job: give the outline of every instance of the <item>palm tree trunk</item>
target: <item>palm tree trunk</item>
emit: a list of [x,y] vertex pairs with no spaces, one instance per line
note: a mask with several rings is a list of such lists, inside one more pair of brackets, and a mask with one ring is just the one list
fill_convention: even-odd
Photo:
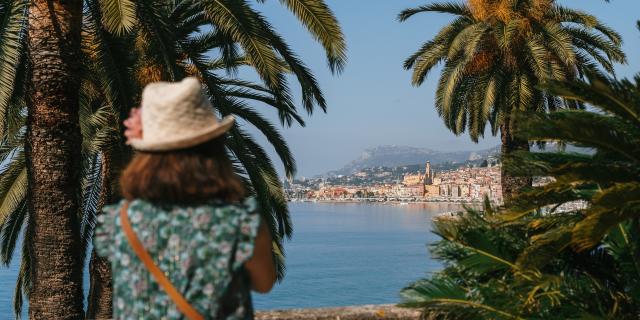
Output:
[[[111,266],[108,259],[98,256],[94,250],[92,250],[91,258],[89,267],[90,281],[86,319],[112,319],[112,301],[113,297],[112,282]],[[101,162],[101,193],[96,214],[101,214],[103,206],[111,202],[112,192],[111,157],[106,153],[102,153]]]
[[93,249],[89,266],[90,278],[90,287],[88,297],[88,302],[87,311],[85,319],[112,319],[112,305],[113,298],[112,281],[111,266],[108,260],[97,255]]
[[501,156],[503,160],[501,168],[501,184],[503,199],[503,203],[507,203],[524,189],[532,185],[532,178],[528,177],[514,176],[510,171],[508,167],[504,165],[504,159],[512,153],[516,151],[529,151],[529,144],[527,140],[520,139],[514,136],[513,131],[513,122],[507,118],[501,126],[501,138],[502,142],[501,149]]
[[30,232],[33,236],[29,241],[28,248],[31,261],[31,287],[29,295],[29,318],[34,319],[83,319],[83,293],[82,288],[83,268],[79,221],[79,182],[81,135],[78,123],[78,108],[80,41],[82,14],[82,0],[53,1],[49,0],[32,0],[29,8],[28,23],[28,53],[29,63],[27,135],[25,147],[29,184],[29,196]]

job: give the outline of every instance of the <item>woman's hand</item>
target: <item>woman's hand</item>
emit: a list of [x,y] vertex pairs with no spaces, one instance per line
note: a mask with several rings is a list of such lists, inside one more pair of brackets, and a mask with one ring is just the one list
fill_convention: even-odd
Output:
[[259,228],[255,242],[253,255],[244,265],[250,276],[252,284],[253,290],[260,293],[266,293],[271,290],[276,280],[276,276],[275,265],[273,259],[272,239],[268,228],[263,222]]
[[124,122],[125,129],[124,134],[127,139],[126,144],[130,144],[132,139],[141,139],[143,134],[142,130],[141,113],[141,108],[132,108],[130,112],[129,117]]

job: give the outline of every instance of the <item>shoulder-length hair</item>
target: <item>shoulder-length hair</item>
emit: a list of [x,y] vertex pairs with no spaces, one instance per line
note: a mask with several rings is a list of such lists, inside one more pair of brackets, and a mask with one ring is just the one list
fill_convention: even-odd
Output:
[[242,181],[235,173],[231,161],[228,157],[224,145],[224,136],[190,148],[165,152],[138,152],[122,173],[120,180],[121,191],[124,198],[130,201],[134,199],[142,199],[157,203],[165,203],[187,204],[202,203],[217,199],[228,202],[237,202],[245,197],[246,191]]

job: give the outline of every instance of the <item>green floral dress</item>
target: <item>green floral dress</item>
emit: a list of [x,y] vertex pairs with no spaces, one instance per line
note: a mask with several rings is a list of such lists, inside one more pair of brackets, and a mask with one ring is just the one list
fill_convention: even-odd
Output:
[[[253,319],[249,278],[242,265],[252,256],[254,243],[261,216],[257,213],[255,199],[249,198],[241,204],[232,204],[217,202],[192,207],[172,205],[160,206],[141,200],[134,200],[129,204],[128,215],[136,234],[157,265],[198,312],[208,319]],[[112,266],[114,296],[113,315],[115,319],[185,319],[172,301],[157,283],[132,250],[121,227],[119,211],[124,202],[115,205],[107,206],[98,218],[94,239],[94,246],[99,256],[108,257]]]

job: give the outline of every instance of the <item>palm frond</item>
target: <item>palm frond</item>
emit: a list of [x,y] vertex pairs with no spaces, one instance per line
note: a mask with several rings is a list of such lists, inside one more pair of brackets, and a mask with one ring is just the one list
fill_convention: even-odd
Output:
[[273,49],[268,41],[265,37],[256,20],[259,14],[252,9],[249,5],[242,1],[205,0],[207,1],[201,1],[208,18],[223,32],[227,34],[240,44],[246,55],[262,79],[269,88],[276,89],[282,88],[285,81],[278,67],[279,61]]
[[176,50],[175,27],[172,23],[169,17],[170,14],[162,3],[142,1],[138,3],[138,15],[141,26],[140,31],[138,35],[144,38],[149,47],[146,53],[154,58],[155,61],[162,63],[163,80],[176,81],[184,77],[184,71],[177,65],[178,57]]
[[640,97],[638,87],[627,81],[621,81],[617,84],[605,78],[595,74],[588,74],[589,78],[589,83],[581,82],[574,82],[566,83],[554,81],[548,82],[545,86],[551,93],[565,98],[584,102],[601,109],[606,112],[610,112],[619,116],[623,119],[628,119],[640,125]]
[[23,228],[23,222],[28,214],[27,209],[27,200],[23,198],[19,205],[3,223],[0,230],[0,258],[4,266],[8,267],[12,260],[15,247],[17,245],[19,236]]
[[347,58],[347,52],[345,40],[337,20],[331,10],[323,0],[280,0],[286,7],[290,9],[303,25],[308,29],[315,39],[321,43],[325,50],[330,69],[334,72],[340,73],[344,68]]
[[296,167],[295,161],[291,152],[285,140],[275,127],[254,110],[250,108],[239,105],[236,106],[231,113],[255,126],[267,139],[274,148],[279,157],[280,161],[284,164],[285,173],[288,177],[292,177],[295,175]]
[[472,15],[470,9],[465,5],[453,2],[443,2],[441,3],[436,3],[403,10],[397,17],[400,22],[405,21],[414,15],[419,13],[426,12],[432,12],[447,13],[460,16],[471,17]]
[[132,0],[99,0],[102,14],[102,21],[106,29],[117,35],[121,35],[130,32],[134,27],[137,22],[136,11],[136,3]]
[[6,169],[2,172],[2,176],[0,179],[0,225],[4,225],[7,219],[13,215],[16,210],[20,207],[27,194],[27,179],[26,166],[24,158],[24,154],[21,150],[12,158],[10,163]]
[[0,136],[4,137],[7,126],[7,109],[16,87],[21,88],[20,83],[15,83],[18,71],[23,63],[24,57],[24,52],[23,48],[26,34],[24,29],[26,24],[28,1],[20,0],[7,2],[0,20]]
[[622,45],[622,38],[620,34],[606,25],[600,22],[595,16],[579,10],[572,9],[562,6],[555,6],[553,14],[564,22],[570,22],[586,26],[586,27],[593,28],[604,35],[617,46]]
[[[316,104],[320,107],[322,111],[326,112],[327,106],[325,99],[316,79],[308,68],[304,64],[291,50],[281,37],[276,33],[272,31],[270,26],[264,20],[261,24],[261,29],[267,32],[267,37],[274,46],[275,50],[281,55],[296,78],[301,87],[302,93],[302,101],[304,109],[306,110],[308,114],[312,114],[314,110],[314,105]],[[274,93],[278,93],[276,90]]]
[[547,41],[549,47],[560,60],[566,65],[575,65],[575,53],[572,46],[571,36],[570,35],[563,26],[558,23],[546,23],[541,27],[544,31],[543,35]]
[[[126,53],[132,52],[132,47],[130,44],[132,37],[119,37],[115,38],[108,34],[99,24],[102,16],[98,5],[95,0],[88,0],[86,5],[85,20],[85,26],[87,33],[91,37],[85,37],[85,46],[90,48],[91,58],[89,63],[95,65],[96,71],[90,74],[99,85],[100,90],[104,97],[105,102],[114,106],[119,110],[120,119],[123,119],[134,104],[133,93],[137,91],[134,81],[128,80],[134,78],[130,73],[133,64],[131,55]],[[117,121],[113,124],[119,124],[121,121]]]
[[81,232],[81,240],[86,247],[89,247],[91,242],[96,220],[95,220],[97,212],[100,210],[102,189],[102,165],[101,158],[96,155],[84,171],[82,183],[82,216],[80,232]]
[[590,146],[605,150],[609,150],[621,155],[632,161],[640,160],[640,151],[637,146],[637,129],[620,119],[605,115],[594,113],[570,110],[564,110],[545,115],[531,115],[530,120],[521,128],[528,133],[529,139],[555,141],[561,140]]
[[[23,241],[20,265],[14,290],[13,303],[15,319],[21,319],[22,309],[24,304],[23,297],[28,297],[31,286],[31,258],[28,251],[28,245]],[[28,230],[29,221],[27,216],[25,219],[25,231]],[[26,231],[24,239],[30,239],[28,231]]]
[[448,318],[453,316],[456,319],[475,319],[488,317],[494,319],[524,319],[515,314],[490,305],[475,301],[469,298],[465,290],[461,288],[455,283],[442,279],[434,279],[426,281],[419,281],[402,290],[401,295],[404,301],[399,305],[414,308],[419,307],[425,309],[425,314],[436,317],[443,316]]
[[[571,224],[567,224],[566,221],[562,221],[561,227],[551,229],[550,231],[531,236],[531,244],[517,257],[516,264],[521,268],[532,268],[541,269],[548,265],[559,253],[568,248],[571,244],[572,235]],[[569,218],[575,218],[570,216]]]
[[640,218],[640,183],[634,182],[630,183],[617,184],[600,192],[593,198],[592,207],[585,211],[585,218],[576,224],[573,230],[573,236],[572,243],[580,250],[584,250],[599,244],[609,231],[617,225],[633,218]]

